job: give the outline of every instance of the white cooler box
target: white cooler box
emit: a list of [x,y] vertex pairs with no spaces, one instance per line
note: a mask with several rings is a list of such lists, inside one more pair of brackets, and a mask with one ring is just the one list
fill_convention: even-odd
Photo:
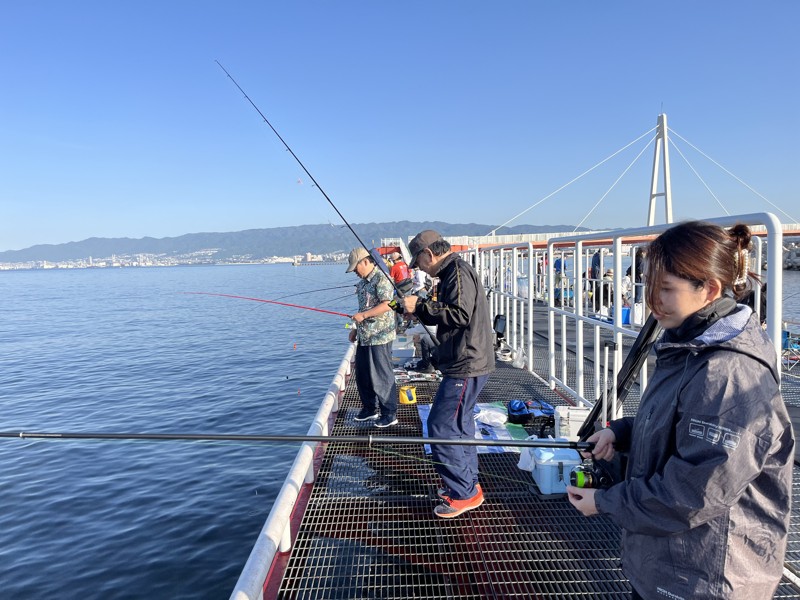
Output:
[[397,335],[392,345],[392,356],[394,361],[399,362],[404,362],[415,356],[415,348],[412,336],[402,335]]
[[[566,493],[566,486],[569,481],[569,475],[572,468],[580,464],[582,460],[577,450],[566,448],[534,448],[532,451],[534,462],[532,474],[534,480],[542,494],[549,494]],[[558,439],[562,441],[567,441],[563,438]]]
[[555,409],[554,422],[555,420],[555,433],[560,437],[574,440],[578,440],[578,432],[592,409],[585,407],[557,406]]

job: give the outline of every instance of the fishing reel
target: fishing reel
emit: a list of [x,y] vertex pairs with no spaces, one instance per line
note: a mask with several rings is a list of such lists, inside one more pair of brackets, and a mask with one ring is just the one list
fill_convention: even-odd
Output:
[[581,464],[574,467],[569,474],[570,485],[580,488],[588,488],[607,489],[614,483],[614,479],[610,472],[603,466],[593,459],[584,459]]
[[405,308],[401,298],[394,298],[389,303],[389,307],[394,311],[400,315],[403,315],[405,312]]

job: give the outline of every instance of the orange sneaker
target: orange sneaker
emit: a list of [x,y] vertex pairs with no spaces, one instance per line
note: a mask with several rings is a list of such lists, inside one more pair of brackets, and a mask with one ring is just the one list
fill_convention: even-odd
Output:
[[[448,496],[448,492],[449,490],[445,487],[440,487],[437,491],[437,496],[441,499],[445,500],[444,499],[450,497]],[[478,482],[476,485],[476,489],[480,492],[482,492],[482,490],[481,486]]]
[[459,500],[445,497],[442,503],[434,509],[434,514],[439,517],[446,518],[454,518],[469,510],[479,507],[484,501],[484,496],[482,491],[480,487],[473,497],[463,500]]

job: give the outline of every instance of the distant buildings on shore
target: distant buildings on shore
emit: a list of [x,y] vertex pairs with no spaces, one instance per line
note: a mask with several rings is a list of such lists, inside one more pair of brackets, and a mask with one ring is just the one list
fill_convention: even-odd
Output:
[[277,256],[256,258],[251,255],[237,255],[223,258],[217,257],[219,249],[206,249],[184,254],[122,254],[99,258],[91,257],[58,261],[41,260],[17,262],[0,262],[0,271],[26,270],[73,269],[102,268],[152,267],[249,264],[277,264],[284,263],[295,264],[336,263],[345,261],[348,255],[342,252],[316,255],[309,252],[303,256],[283,257]]

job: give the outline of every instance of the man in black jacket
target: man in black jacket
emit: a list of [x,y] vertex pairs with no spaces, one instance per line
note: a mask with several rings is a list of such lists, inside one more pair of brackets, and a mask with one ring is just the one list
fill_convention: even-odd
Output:
[[[479,394],[495,366],[493,335],[488,303],[478,276],[472,267],[451,250],[450,244],[436,231],[424,230],[408,244],[412,259],[411,265],[439,279],[436,301],[412,295],[403,299],[405,311],[416,315],[423,324],[437,327],[438,349],[438,367],[444,376],[433,402],[427,422],[429,437],[447,439],[475,439],[474,408]],[[432,458],[444,485],[437,493],[443,501],[433,512],[439,517],[451,518],[482,505],[484,498],[478,479],[478,460],[476,446],[444,445],[432,445]]]

